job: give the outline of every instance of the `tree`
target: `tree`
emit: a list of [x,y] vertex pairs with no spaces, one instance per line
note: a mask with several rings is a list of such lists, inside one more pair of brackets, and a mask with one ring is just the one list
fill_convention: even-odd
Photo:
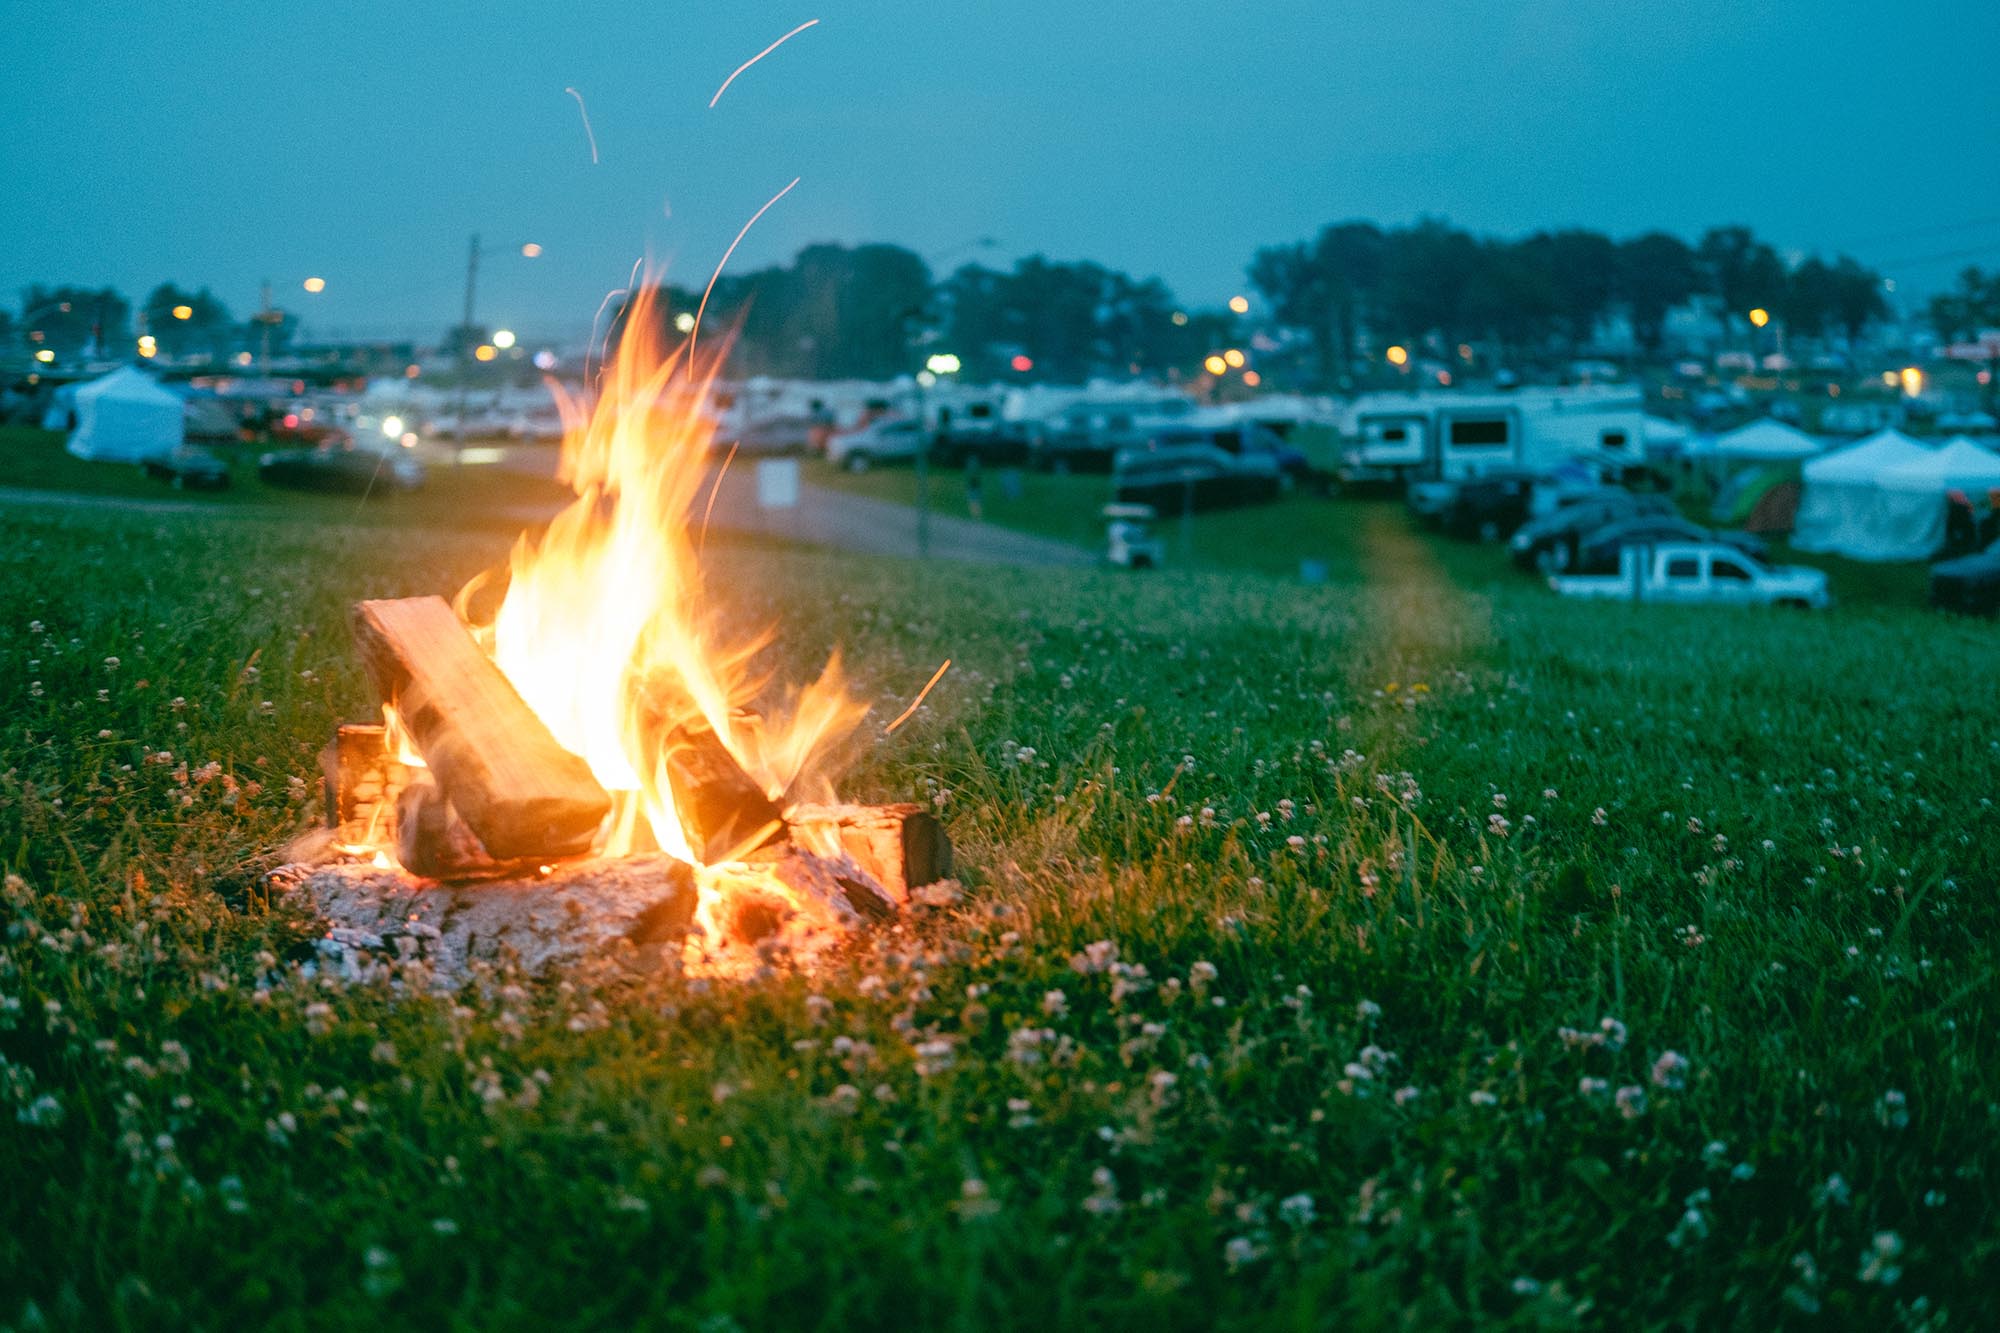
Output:
[[1604,234],[1577,228],[1549,234],[1538,234],[1526,243],[1531,252],[1539,252],[1553,312],[1565,325],[1572,351],[1592,340],[1599,322],[1611,304],[1617,275],[1617,246]]
[[1266,247],[1256,252],[1246,272],[1252,286],[1270,303],[1279,323],[1305,331],[1319,361],[1322,382],[1331,388],[1347,373],[1356,342],[1359,320],[1367,304],[1375,298],[1381,286],[1385,245],[1383,233],[1371,223],[1353,221],[1325,226],[1313,242]]
[[1756,238],[1748,227],[1735,225],[1713,228],[1705,233],[1696,251],[1708,281],[1707,289],[1721,298],[1719,317],[1725,341],[1730,335],[1733,319],[1757,308],[1769,308],[1779,303],[1785,291],[1786,270],[1773,248]]
[[34,346],[51,350],[66,360],[93,346],[98,356],[128,355],[132,351],[129,304],[115,289],[61,285],[48,289],[36,283],[23,294],[21,322]]
[[1467,291],[1481,264],[1481,248],[1471,235],[1437,218],[1424,218],[1411,227],[1390,232],[1386,237],[1380,314],[1388,328],[1414,340],[1435,332],[1451,343],[1467,322]]
[[1833,320],[1836,302],[1834,269],[1814,255],[1804,260],[1787,275],[1784,292],[1775,307],[1787,330],[1802,337],[1814,339],[1822,338]]
[[1884,294],[1884,282],[1879,273],[1862,265],[1847,255],[1840,255],[1832,268],[1832,317],[1845,332],[1850,342],[1858,341],[1869,324],[1887,318],[1890,312]]
[[[172,283],[163,283],[148,296],[141,307],[147,332],[155,338],[160,352],[170,357],[204,354],[217,359],[226,356],[236,331],[227,307],[205,287],[191,294]],[[175,312],[181,308],[189,311],[186,319],[178,317]]]
[[1678,238],[1656,230],[1623,242],[1617,246],[1614,289],[1617,298],[1624,303],[1636,343],[1650,355],[1658,352],[1663,340],[1667,312],[1686,301],[1699,287],[1699,277],[1694,252]]

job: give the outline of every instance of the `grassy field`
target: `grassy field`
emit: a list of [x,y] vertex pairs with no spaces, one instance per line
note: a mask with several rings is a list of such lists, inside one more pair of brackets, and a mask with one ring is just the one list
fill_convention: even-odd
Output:
[[[822,971],[742,985],[507,977],[444,998],[319,971],[313,923],[256,878],[317,809],[315,753],[335,721],[366,710],[342,615],[356,596],[448,590],[505,550],[501,534],[297,519],[0,510],[0,1092],[0,1325],[15,1328],[1305,1328],[1982,1328],[2000,1320],[1992,1179],[2000,1169],[2000,866],[1992,795],[2000,766],[1999,629],[1885,606],[1818,616],[1565,603],[1497,570],[1494,552],[1417,539],[1392,507],[1341,503],[1297,512],[1331,579],[942,570],[735,546],[717,556],[747,618],[782,617],[781,669],[810,670],[836,642],[888,717],[948,654],[957,664],[911,726],[859,754],[848,793],[934,801],[957,840],[967,898],[863,939]],[[1297,572],[1263,510],[1214,545],[1218,560]]]

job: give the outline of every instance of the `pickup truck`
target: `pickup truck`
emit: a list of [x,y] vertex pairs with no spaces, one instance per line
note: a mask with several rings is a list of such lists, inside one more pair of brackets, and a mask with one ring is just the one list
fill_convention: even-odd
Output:
[[1626,546],[1620,553],[1620,567],[1617,574],[1550,576],[1549,586],[1565,596],[1619,599],[1681,604],[1738,605],[1769,605],[1820,609],[1832,604],[1825,572],[1805,567],[1767,565],[1724,543],[1680,543]]

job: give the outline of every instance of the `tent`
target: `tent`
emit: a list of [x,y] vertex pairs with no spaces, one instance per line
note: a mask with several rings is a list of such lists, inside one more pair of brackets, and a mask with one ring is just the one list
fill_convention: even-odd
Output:
[[1932,450],[1890,428],[1854,444],[1806,462],[1801,469],[1804,487],[1792,543],[1801,550],[1835,553],[1861,559],[1885,558],[1875,554],[1878,499],[1877,477],[1886,470],[1926,458]]
[[2000,457],[1961,436],[1917,459],[1885,469],[1877,477],[1875,536],[1879,539],[1878,552],[1868,558],[1887,560],[1917,560],[1934,556],[1944,544],[1947,496],[1953,491],[1963,492],[1976,506],[1986,507],[1993,491],[2000,490]]
[[148,374],[127,366],[80,387],[75,394],[76,426],[67,445],[69,453],[83,459],[133,462],[161,450],[182,445],[184,438],[184,406],[181,399],[158,385]]
[[1795,461],[1815,457],[1823,451],[1819,440],[1791,426],[1768,418],[1756,421],[1715,438],[1708,452],[1715,458],[1730,461]]

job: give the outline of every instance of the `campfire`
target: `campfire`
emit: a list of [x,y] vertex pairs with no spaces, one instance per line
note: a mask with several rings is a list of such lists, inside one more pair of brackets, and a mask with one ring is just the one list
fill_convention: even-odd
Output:
[[460,958],[560,937],[553,957],[622,940],[683,948],[688,960],[718,969],[776,949],[811,950],[863,923],[893,918],[915,889],[950,874],[950,846],[940,825],[917,805],[857,806],[836,800],[829,770],[867,711],[848,690],[837,655],[803,687],[781,691],[754,666],[774,634],[732,637],[699,565],[699,541],[713,427],[704,407],[717,362],[695,367],[690,348],[662,349],[650,292],[632,299],[619,345],[593,409],[558,394],[566,423],[560,474],[576,496],[539,536],[524,533],[513,551],[491,620],[479,624],[470,609],[494,590],[478,579],[452,604],[438,596],[359,602],[350,616],[358,654],[381,702],[381,720],[342,725],[322,756],[331,844],[344,859],[303,876],[323,912],[347,934],[432,933]]

